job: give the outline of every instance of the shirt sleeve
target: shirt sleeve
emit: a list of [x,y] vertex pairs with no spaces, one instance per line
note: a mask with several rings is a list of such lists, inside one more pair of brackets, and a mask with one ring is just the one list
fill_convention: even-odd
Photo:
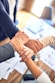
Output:
[[15,56],[14,50],[12,46],[13,45],[11,45],[8,43],[2,46],[0,46],[0,62],[2,62],[11,58]]
[[52,83],[50,79],[47,74],[43,72],[37,79],[37,81],[36,79],[37,83]]

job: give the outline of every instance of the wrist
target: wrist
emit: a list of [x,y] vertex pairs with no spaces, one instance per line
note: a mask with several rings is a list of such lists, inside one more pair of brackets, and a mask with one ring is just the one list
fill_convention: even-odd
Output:
[[28,42],[29,38],[29,35],[28,37],[26,33],[22,31],[18,31],[15,36],[15,37],[20,38],[23,42],[23,44],[26,44]]
[[26,60],[24,62],[27,64],[29,64],[29,62],[31,58],[26,58]]
[[13,48],[15,51],[15,48],[12,42],[11,41],[10,39],[9,43]]

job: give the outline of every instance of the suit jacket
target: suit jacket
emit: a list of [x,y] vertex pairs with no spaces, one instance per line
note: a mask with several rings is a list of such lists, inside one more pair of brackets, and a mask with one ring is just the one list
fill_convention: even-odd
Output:
[[8,43],[2,46],[0,46],[0,62],[2,62],[10,58],[14,57],[14,50],[12,46]]
[[9,14],[9,5],[8,0],[0,0],[3,4],[8,14]]
[[18,29],[14,24],[12,20],[10,19],[9,14],[9,5],[8,0],[0,0],[0,41],[6,38],[7,37],[11,38],[15,35],[18,30]]

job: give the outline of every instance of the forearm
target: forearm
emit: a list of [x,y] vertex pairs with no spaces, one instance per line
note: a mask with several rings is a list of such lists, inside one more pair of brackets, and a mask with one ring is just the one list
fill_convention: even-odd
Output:
[[[36,79],[41,73],[42,73],[40,69],[39,71],[39,69],[34,62],[30,59],[29,60],[28,59],[26,63],[28,67],[33,74]],[[55,37],[51,36],[48,36],[44,38],[39,41],[43,44],[43,47],[47,46],[51,44],[55,45]]]
[[32,73],[35,78],[38,78],[41,74],[42,72],[32,60],[30,57],[26,62],[25,62],[29,69]]
[[44,38],[39,41],[43,44],[43,47],[45,47],[51,44],[55,45],[55,37],[53,36],[48,36]]

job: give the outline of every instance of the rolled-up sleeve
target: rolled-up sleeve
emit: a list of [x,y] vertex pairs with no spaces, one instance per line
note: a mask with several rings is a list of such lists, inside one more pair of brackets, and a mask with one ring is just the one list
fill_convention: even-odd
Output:
[[15,56],[13,47],[8,43],[2,46],[0,46],[0,62],[2,62],[9,59],[10,58],[14,57]]

